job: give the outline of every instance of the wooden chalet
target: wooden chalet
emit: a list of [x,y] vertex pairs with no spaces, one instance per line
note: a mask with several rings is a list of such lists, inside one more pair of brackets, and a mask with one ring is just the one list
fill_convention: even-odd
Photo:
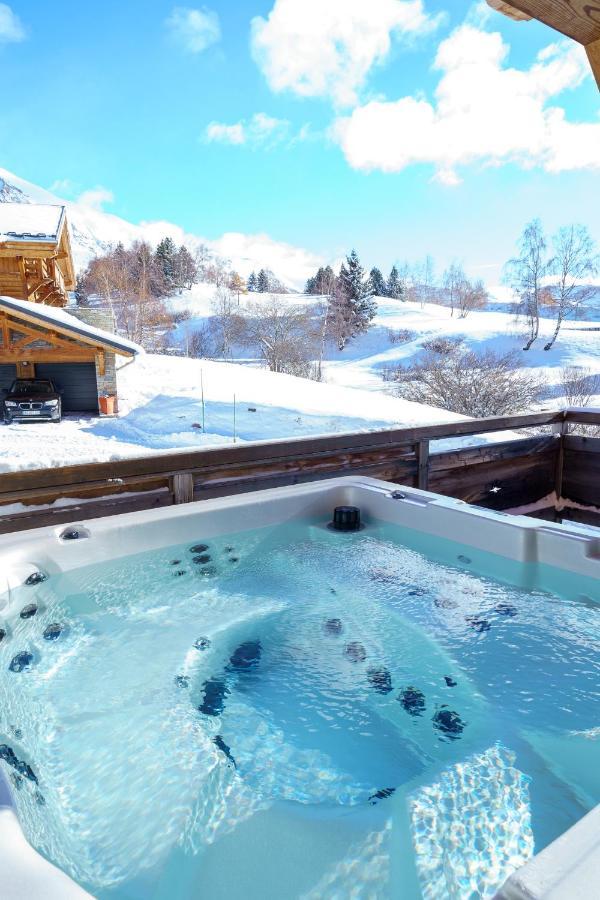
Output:
[[0,203],[0,294],[32,302],[61,307],[67,305],[69,292],[75,289],[75,275],[64,206],[21,203]]
[[49,378],[61,390],[63,411],[98,413],[101,397],[112,397],[117,403],[116,355],[133,358],[140,348],[114,334],[112,317],[99,311],[69,306],[68,313],[64,308],[69,302],[69,292],[75,289],[75,273],[64,206],[20,203],[0,203],[0,389],[8,389],[16,378]]
[[524,21],[536,19],[584,46],[593,72],[600,89],[600,4],[582,0],[487,0],[488,5],[516,21]]

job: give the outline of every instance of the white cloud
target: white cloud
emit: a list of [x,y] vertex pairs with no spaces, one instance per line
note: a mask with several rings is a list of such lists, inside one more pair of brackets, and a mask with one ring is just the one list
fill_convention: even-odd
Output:
[[[301,289],[307,280],[325,261],[322,257],[304,248],[276,240],[265,233],[250,234],[239,232],[228,232],[215,239],[189,233],[179,226],[163,220],[141,222],[138,226],[131,226],[133,233],[122,236],[124,243],[129,243],[134,239],[145,239],[155,246],[166,236],[171,237],[177,245],[185,244],[192,250],[202,244],[206,246],[218,256],[229,261],[232,267],[245,277],[261,268],[269,268],[289,286]],[[107,238],[114,241],[114,223],[111,227],[112,238]],[[110,217],[112,224],[116,220]]]
[[[307,280],[324,262],[323,258],[307,249],[276,240],[265,233],[250,234],[238,232],[228,232],[215,239],[208,239],[204,237],[187,233],[181,227],[166,221],[145,221],[135,228],[135,237],[145,239],[155,246],[166,236],[171,237],[177,245],[184,244],[192,250],[201,244],[206,246],[221,258],[228,260],[233,268],[245,277],[261,268],[269,268],[289,286],[301,289]],[[130,236],[126,242],[134,238]]]
[[226,143],[239,146],[243,145],[254,146],[275,145],[287,136],[290,124],[288,120],[271,117],[262,112],[253,115],[250,120],[242,120],[233,124],[228,124],[217,122],[212,122],[206,127],[205,140],[209,142],[215,142]]
[[210,246],[219,256],[231,260],[233,265],[245,277],[252,271],[264,267],[269,268],[277,275],[296,287],[301,287],[323,262],[322,258],[306,249],[275,240],[266,234],[247,234],[235,232],[229,232],[221,236],[218,240],[210,242]]
[[240,122],[230,125],[213,121],[206,127],[206,141],[213,142],[227,143],[235,145],[243,145],[246,141],[246,133],[244,124]]
[[339,105],[350,105],[356,102],[357,94],[372,67],[385,59],[390,49],[392,36],[412,36],[432,30],[439,21],[439,17],[432,19],[425,11],[422,0],[288,0],[276,0],[266,20],[259,16],[252,20],[251,48],[253,56],[274,91],[290,90],[304,97],[330,97]]
[[17,43],[23,41],[26,36],[25,30],[19,18],[7,4],[0,3],[0,44],[5,43]]
[[347,117],[338,118],[332,130],[350,165],[355,169],[397,172],[414,163],[432,163],[436,169],[435,179],[447,185],[458,183],[457,166],[473,163],[497,165],[512,161],[525,168],[540,166],[551,172],[587,168],[600,168],[600,121],[577,123],[568,121],[563,107],[549,105],[549,101],[564,90],[578,86],[590,72],[583,48],[573,43],[554,44],[542,51],[530,68],[522,70],[506,67],[506,59],[509,49],[499,33],[487,33],[467,24],[458,28],[439,46],[434,66],[442,73],[435,92],[435,102],[408,96],[395,101],[373,101],[357,108]]
[[75,187],[74,183],[68,178],[64,178],[62,179],[57,179],[52,183],[48,189],[52,193],[58,194],[60,196],[64,195],[66,196],[74,194]]
[[112,191],[101,186],[83,192],[77,199],[77,203],[98,211],[103,211],[104,204],[114,202],[114,196]]
[[175,7],[165,24],[173,39],[187,51],[191,53],[200,53],[220,40],[221,34],[219,18],[216,12],[205,8],[199,9],[184,7]]

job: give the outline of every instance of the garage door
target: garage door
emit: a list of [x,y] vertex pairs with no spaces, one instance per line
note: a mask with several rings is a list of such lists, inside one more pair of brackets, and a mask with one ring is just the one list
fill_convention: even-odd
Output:
[[98,400],[95,363],[56,363],[48,364],[36,363],[36,377],[41,378],[48,378],[53,380],[57,388],[62,390],[62,406],[63,412],[98,412]]
[[0,364],[0,390],[5,389],[9,389],[16,377],[16,366],[13,364]]

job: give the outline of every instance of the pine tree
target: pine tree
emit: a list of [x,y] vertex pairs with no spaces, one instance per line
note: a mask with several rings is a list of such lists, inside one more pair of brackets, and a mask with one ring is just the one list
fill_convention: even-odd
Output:
[[265,269],[261,269],[258,274],[257,281],[256,290],[261,293],[265,293],[269,292],[270,288],[269,276]]
[[378,268],[375,267],[371,269],[369,276],[369,288],[371,293],[375,296],[383,297],[387,296],[387,284],[381,272]]
[[387,283],[386,292],[386,296],[395,299],[401,299],[403,294],[403,288],[398,271],[395,265],[394,265],[391,270]]
[[356,251],[353,249],[350,254],[346,257],[346,262],[342,264],[339,275],[343,290],[348,298],[353,301],[358,301],[370,292],[365,280],[365,272],[361,265]]
[[247,283],[247,288],[249,292],[257,292],[257,276],[253,270],[248,278]]
[[180,291],[184,288],[190,289],[198,278],[198,267],[193,257],[185,245],[181,245],[176,254],[174,260],[174,265],[173,280],[175,285]]
[[158,245],[155,252],[155,258],[158,265],[164,276],[166,284],[170,287],[176,286],[176,261],[177,251],[173,240],[169,237],[165,237]]
[[[318,274],[317,275],[309,277],[306,282],[304,290],[305,294],[313,295],[319,293],[316,289]],[[319,272],[321,271],[319,268]]]
[[360,264],[357,253],[353,250],[342,264],[330,305],[331,323],[331,332],[335,339],[340,350],[344,348],[348,341],[367,330],[377,311],[377,305],[364,278],[364,270]]
[[323,267],[319,267],[315,275],[309,278],[306,283],[304,293],[315,295],[328,295],[332,293],[334,284],[336,277],[330,265]]

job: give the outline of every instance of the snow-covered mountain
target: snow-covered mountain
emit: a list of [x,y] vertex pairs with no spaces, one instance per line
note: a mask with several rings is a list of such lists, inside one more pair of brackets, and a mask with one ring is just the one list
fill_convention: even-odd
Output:
[[302,287],[306,280],[324,262],[321,258],[301,248],[277,241],[266,234],[245,234],[231,231],[214,240],[208,240],[200,236],[187,233],[178,225],[164,221],[143,222],[135,224],[90,205],[84,199],[76,200],[64,199],[45,189],[31,183],[0,167],[0,202],[40,203],[65,205],[72,238],[72,245],[76,268],[83,269],[92,257],[105,252],[109,245],[121,242],[127,246],[135,240],[145,239],[155,246],[167,234],[178,244],[184,243],[192,250],[200,244],[205,244],[217,255],[230,261],[232,267],[246,278],[253,269],[268,268],[288,287]]

